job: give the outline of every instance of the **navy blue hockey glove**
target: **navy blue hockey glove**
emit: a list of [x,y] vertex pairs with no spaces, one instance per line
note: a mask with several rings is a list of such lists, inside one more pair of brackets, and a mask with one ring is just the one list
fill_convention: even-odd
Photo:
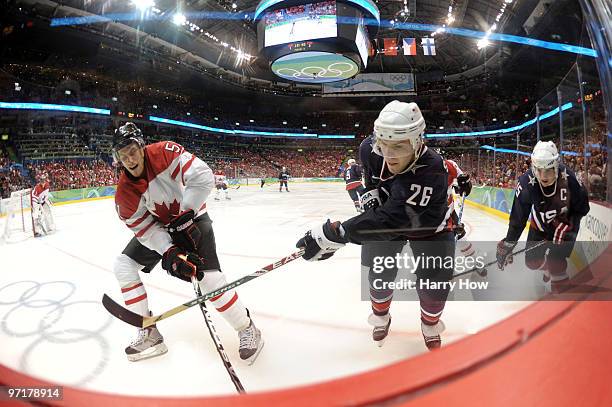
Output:
[[181,213],[174,218],[167,227],[168,232],[170,235],[173,243],[182,249],[189,252],[198,252],[197,246],[201,238],[201,233],[194,221],[194,210],[189,210]]
[[347,241],[342,235],[340,222],[331,223],[329,218],[326,223],[307,232],[296,244],[296,248],[303,248],[305,251],[302,256],[305,260],[312,261],[318,261],[327,259],[333,255],[336,251],[346,245]]
[[203,271],[205,266],[202,259],[197,254],[183,251],[178,246],[172,246],[163,254],[162,261],[162,268],[168,272],[171,275],[185,281],[191,282],[191,276],[197,276],[198,281],[202,279],[204,275]]
[[457,176],[457,184],[456,191],[458,195],[463,195],[463,193],[466,197],[471,193],[472,187],[472,185],[469,174],[462,173]]
[[512,252],[517,243],[515,242],[506,242],[504,237],[497,245],[497,250],[496,254],[497,264],[500,270],[503,270],[506,265],[513,263],[513,259]]
[[363,212],[373,208],[378,207],[382,205],[382,201],[380,197],[378,189],[372,189],[360,195],[359,200],[359,205]]

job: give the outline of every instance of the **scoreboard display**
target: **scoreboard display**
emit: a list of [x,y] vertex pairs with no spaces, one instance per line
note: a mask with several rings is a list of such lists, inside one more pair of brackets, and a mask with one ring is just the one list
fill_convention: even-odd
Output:
[[367,61],[371,46],[370,36],[376,33],[379,23],[379,10],[371,0],[332,0],[316,2],[310,2],[291,0],[264,0],[258,6],[255,13],[257,25],[259,51],[268,60],[273,73],[285,80],[308,83],[327,83],[348,79],[359,73],[361,69],[367,67]]
[[324,2],[293,6],[292,7],[279,9],[269,13],[264,16],[264,46],[267,47],[282,44],[307,40],[323,38],[335,38],[338,33],[338,28],[336,12],[336,2],[334,0]]

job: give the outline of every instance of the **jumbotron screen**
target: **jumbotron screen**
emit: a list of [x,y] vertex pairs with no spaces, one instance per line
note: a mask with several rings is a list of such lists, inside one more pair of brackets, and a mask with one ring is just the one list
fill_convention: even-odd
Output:
[[265,32],[265,47],[300,41],[323,38],[337,37],[338,33],[336,10],[336,1],[326,1],[322,2],[314,3],[303,5],[298,5],[273,11],[264,16]]

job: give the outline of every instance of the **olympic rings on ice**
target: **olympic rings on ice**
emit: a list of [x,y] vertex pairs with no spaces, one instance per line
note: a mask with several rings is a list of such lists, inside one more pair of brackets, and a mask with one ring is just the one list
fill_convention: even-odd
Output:
[[[101,321],[90,317],[98,314],[100,305],[99,301],[81,300],[67,302],[76,291],[76,286],[70,281],[53,281],[41,283],[30,280],[12,282],[0,288],[0,306],[12,306],[9,310],[1,314],[0,329],[6,335],[15,338],[33,337],[33,341],[28,345],[21,355],[19,362],[20,369],[28,374],[32,369],[32,362],[35,356],[42,357],[48,356],[51,360],[59,357],[48,345],[70,345],[70,348],[60,354],[62,358],[73,353],[75,358],[83,357],[77,342],[92,341],[97,343],[97,352],[91,347],[86,348],[90,360],[94,354],[99,359],[89,371],[77,371],[78,377],[71,383],[64,383],[78,386],[87,383],[102,373],[108,362],[109,345],[102,334],[112,323],[112,318],[109,314]],[[57,366],[57,371],[61,372],[65,366]],[[92,310],[83,310],[88,306],[92,306]],[[71,313],[72,319],[66,316]]]

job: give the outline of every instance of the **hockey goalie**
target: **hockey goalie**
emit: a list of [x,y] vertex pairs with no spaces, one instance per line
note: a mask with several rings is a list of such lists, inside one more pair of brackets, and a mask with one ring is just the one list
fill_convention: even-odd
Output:
[[39,179],[38,183],[31,192],[31,204],[34,233],[35,238],[36,237],[47,235],[55,230],[55,225],[51,207],[49,188],[49,184],[45,175],[42,175]]

